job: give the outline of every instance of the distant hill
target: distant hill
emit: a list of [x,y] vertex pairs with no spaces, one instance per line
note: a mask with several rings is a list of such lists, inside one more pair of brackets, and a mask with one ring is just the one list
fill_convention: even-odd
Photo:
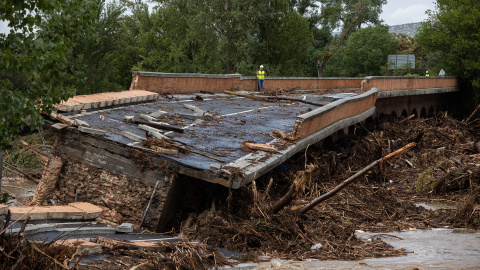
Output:
[[[421,23],[419,22],[415,23],[411,23],[398,25],[389,26],[389,32],[392,33],[400,33],[404,34],[408,36],[415,36],[418,32],[418,28],[421,27]],[[331,33],[333,34],[331,35],[335,36],[340,34],[340,32],[336,31]]]
[[394,25],[389,27],[389,32],[392,33],[400,33],[404,34],[408,36],[415,36],[418,32],[418,28],[421,27],[421,23],[419,22],[417,23],[411,23],[399,25]]

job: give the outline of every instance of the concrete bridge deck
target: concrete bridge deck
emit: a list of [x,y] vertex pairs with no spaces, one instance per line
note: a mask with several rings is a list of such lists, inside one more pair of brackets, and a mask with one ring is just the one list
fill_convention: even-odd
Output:
[[[96,134],[105,140],[122,145],[126,147],[153,153],[164,159],[164,163],[184,175],[234,188],[239,188],[264,174],[310,144],[313,144],[328,136],[333,132],[364,120],[376,111],[370,107],[374,104],[378,90],[373,90],[360,95],[349,93],[323,95],[295,93],[295,98],[325,106],[319,106],[297,102],[268,102],[228,95],[211,95],[200,101],[189,95],[182,95],[172,99],[158,98],[150,102],[137,104],[124,104],[120,107],[95,110],[83,113],[70,115],[69,118],[80,124],[78,130],[85,134]],[[151,131],[161,133],[165,138],[193,151],[170,154],[166,153],[156,153],[155,148],[148,148],[141,143],[153,137]],[[108,159],[92,152],[87,154],[78,152],[73,156],[83,156],[90,165],[97,166],[101,163],[104,167]],[[348,104],[365,98],[369,97],[369,105],[358,103],[355,110],[348,109],[349,112],[335,112],[345,100]],[[150,119],[154,122],[180,128],[180,132],[145,127],[148,122],[143,119]],[[322,120],[322,124],[312,128],[304,124],[321,115],[323,111],[336,116],[328,116],[329,120]],[[248,142],[273,146],[270,151],[245,149],[244,142]],[[274,130],[282,131],[294,140],[275,139]],[[320,126],[326,126],[332,126],[320,134],[314,134]],[[125,121],[125,116],[133,116],[134,121],[141,120],[143,124]],[[329,104],[323,100],[339,100]],[[120,167],[117,173],[123,173]],[[90,96],[92,102],[96,99]],[[73,148],[70,153],[74,154]],[[162,116],[158,116],[159,111]]]
[[[59,105],[59,112],[69,117],[63,120],[71,127],[56,126],[61,136],[54,153],[65,161],[63,175],[59,176],[58,188],[54,199],[61,201],[71,201],[73,197],[79,195],[79,199],[107,205],[134,219],[142,218],[138,208],[145,209],[152,187],[159,183],[160,200],[156,202],[153,211],[162,213],[157,230],[161,230],[176,210],[170,206],[180,203],[178,198],[184,197],[186,188],[196,189],[198,182],[208,182],[234,188],[240,188],[274,168],[305,148],[341,131],[346,132],[348,127],[381,114],[425,114],[435,112],[444,105],[446,96],[458,90],[455,78],[435,78],[374,77],[363,79],[355,93],[330,102],[317,91],[293,91],[293,97],[320,104],[319,106],[297,102],[267,102],[223,94],[166,94],[163,90],[156,93],[149,91],[139,91],[137,95],[131,96],[132,91],[77,98]],[[159,151],[144,143],[150,137],[165,138],[181,147],[180,152]],[[256,142],[262,150],[246,150],[244,142]],[[150,121],[155,124],[166,125],[171,128],[152,130],[152,126],[143,124]],[[273,130],[283,131],[290,139],[275,137]],[[148,159],[139,161],[139,151],[150,155]],[[133,116],[133,120],[142,122],[127,122],[124,116]],[[125,206],[125,197],[132,205]],[[224,85],[225,90],[230,90],[229,85]],[[178,177],[170,178],[172,172]],[[232,79],[222,77],[218,80]]]

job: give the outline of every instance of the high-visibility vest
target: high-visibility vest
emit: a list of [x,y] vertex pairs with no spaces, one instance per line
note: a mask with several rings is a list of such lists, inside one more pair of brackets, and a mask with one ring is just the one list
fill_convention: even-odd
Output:
[[257,75],[257,79],[260,80],[264,80],[265,78],[265,72],[264,70],[260,70],[256,73],[260,73],[258,74]]

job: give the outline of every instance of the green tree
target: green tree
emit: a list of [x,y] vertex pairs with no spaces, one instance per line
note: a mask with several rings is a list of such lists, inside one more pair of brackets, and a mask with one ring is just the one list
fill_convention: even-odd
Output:
[[[76,94],[89,94],[101,92],[122,90],[126,87],[120,73],[120,65],[121,57],[119,60],[121,46],[121,21],[125,8],[116,1],[110,2],[106,4],[104,0],[94,0],[97,7],[98,13],[92,20],[93,32],[88,29],[82,33],[81,37],[74,47],[71,55],[69,58],[69,69],[73,76],[68,82],[76,86]],[[132,79],[130,74],[127,79]]]
[[398,52],[399,44],[397,40],[388,32],[388,27],[379,25],[379,26],[362,28],[351,34],[345,45],[340,47],[339,52],[331,57],[330,61],[330,65],[326,67],[325,72],[326,76],[345,77],[343,76],[354,77],[383,75],[385,67],[387,63],[388,54],[393,54]]
[[[308,20],[293,10],[288,0],[273,1],[229,0],[225,1],[215,0],[210,1],[158,0],[158,4],[149,15],[145,8],[137,8],[145,5],[140,1],[131,4],[133,16],[128,17],[127,21],[134,20],[138,23],[128,23],[130,28],[149,22],[150,26],[138,31],[138,43],[141,60],[135,65],[134,69],[169,72],[230,73],[252,74],[259,63],[267,64],[271,68],[269,74],[298,72],[303,74],[300,64],[308,55],[308,49],[311,45],[311,35],[308,29]],[[141,17],[150,19],[141,21],[137,15],[142,13]],[[282,59],[290,61],[286,65]]]
[[390,35],[386,26],[376,26],[363,28],[357,31],[350,36],[345,49],[345,69],[347,70],[348,76],[377,76],[382,75],[382,68],[387,62],[388,54],[393,54],[397,52],[398,48],[398,42]]
[[383,75],[390,76],[406,76],[404,75],[413,76],[418,76],[418,72],[423,73],[420,71],[425,69],[421,67],[425,66],[424,65],[425,56],[420,52],[420,49],[413,36],[408,36],[402,33],[391,33],[392,37],[397,41],[398,45],[398,50],[395,54],[415,54],[415,68],[412,66],[408,66],[395,69],[389,69],[389,65],[385,65],[382,69],[383,69]]
[[50,113],[55,104],[72,96],[74,92],[74,87],[65,85],[65,81],[70,77],[67,71],[68,62],[67,57],[78,38],[89,25],[92,17],[95,13],[95,6],[88,0],[79,1],[67,0],[40,0],[24,1],[6,0],[0,2],[0,17],[7,22],[11,29],[8,34],[0,34],[0,74],[24,74],[28,82],[21,86],[15,85],[8,79],[1,79],[0,84],[0,150],[8,149],[26,125],[32,129],[40,127],[44,122],[40,112]]
[[361,28],[362,25],[376,25],[381,22],[379,16],[382,10],[382,6],[386,3],[386,0],[321,0],[321,13],[319,22],[320,22],[321,27],[328,29],[330,32],[336,29],[340,29],[340,33],[338,37],[330,40],[330,41],[323,49],[317,50],[314,52],[317,64],[317,73],[318,77],[323,77],[323,71],[327,62],[337,51],[348,38],[351,33]]
[[429,18],[423,23],[420,32],[416,35],[416,39],[420,46],[427,52],[439,52],[441,56],[436,66],[437,69],[444,68],[447,74],[458,76],[462,79],[470,82],[474,87],[480,87],[480,63],[477,58],[480,54],[480,19],[480,2],[472,0],[437,0],[435,11],[428,11]]

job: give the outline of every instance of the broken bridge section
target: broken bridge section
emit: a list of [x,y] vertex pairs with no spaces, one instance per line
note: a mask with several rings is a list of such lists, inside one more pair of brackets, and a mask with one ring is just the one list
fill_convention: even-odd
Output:
[[[305,148],[371,117],[394,111],[393,107],[415,106],[414,99],[423,107],[439,103],[442,94],[458,91],[455,79],[431,80],[433,88],[429,88],[428,80],[412,83],[412,78],[392,78],[374,77],[364,79],[358,88],[345,91],[329,90],[330,95],[322,94],[318,91],[289,91],[289,98],[298,101],[276,102],[225,94],[201,93],[176,95],[137,90],[77,97],[59,105],[57,114],[51,115],[61,122],[51,126],[61,135],[55,152],[64,162],[53,200],[71,202],[75,198],[115,209],[121,216],[118,221],[138,222],[141,218],[153,191],[153,186],[158,186],[151,210],[155,217],[148,216],[146,222],[150,224],[157,222],[157,231],[163,230],[179,208],[186,204],[192,208],[203,203],[215,191],[217,184],[236,189],[246,185],[274,168]],[[234,76],[220,80],[239,79]],[[396,84],[401,88],[396,90],[391,87]],[[149,81],[153,84],[154,77],[150,76]],[[196,201],[187,198],[204,198]],[[208,76],[201,79],[216,79]]]

